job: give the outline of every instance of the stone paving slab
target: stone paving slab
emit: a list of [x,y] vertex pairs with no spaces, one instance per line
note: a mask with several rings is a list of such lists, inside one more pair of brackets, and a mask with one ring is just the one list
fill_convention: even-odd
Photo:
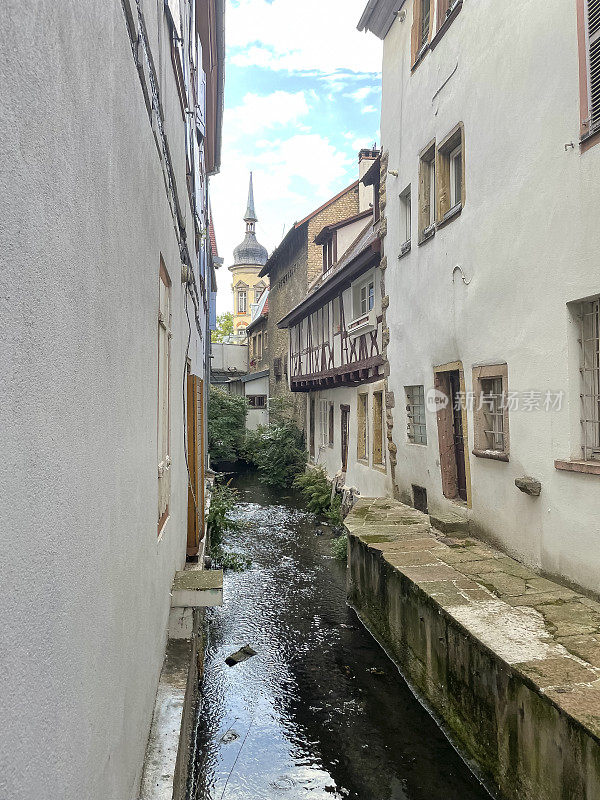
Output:
[[536,686],[538,691],[596,735],[600,735],[600,603],[541,576],[505,554],[471,538],[451,538],[432,528],[426,515],[396,501],[361,498],[345,521],[349,531],[430,596],[473,635]]

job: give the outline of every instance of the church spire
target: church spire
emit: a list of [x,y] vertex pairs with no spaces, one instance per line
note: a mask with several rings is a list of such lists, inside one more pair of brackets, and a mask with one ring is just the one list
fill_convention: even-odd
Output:
[[250,173],[247,208],[244,216],[244,220],[246,224],[246,229],[244,241],[234,249],[234,263],[230,269],[234,269],[239,266],[257,266],[261,267],[265,265],[268,258],[267,249],[257,242],[256,237],[255,225],[257,221],[254,202],[253,185],[253,176],[251,171]]
[[247,207],[244,219],[246,223],[246,232],[255,232],[255,224],[257,220],[254,204],[253,185],[253,181],[252,172],[250,172],[249,186]]

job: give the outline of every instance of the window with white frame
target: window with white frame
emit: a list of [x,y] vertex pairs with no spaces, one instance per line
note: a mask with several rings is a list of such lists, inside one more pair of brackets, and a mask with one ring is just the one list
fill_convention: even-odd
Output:
[[411,190],[410,185],[400,194],[400,226],[402,249],[411,242]]
[[320,435],[320,445],[325,448],[329,443],[329,401],[325,399],[321,399],[319,402]]
[[591,301],[580,303],[580,342],[581,408],[582,448],[584,460],[600,460],[600,297]]
[[170,377],[171,306],[170,299],[170,291],[171,283],[161,258],[159,277],[158,338],[158,422],[157,426],[158,444],[158,533],[160,533],[169,514],[170,488],[170,393],[169,389]]
[[427,439],[425,410],[424,385],[405,386],[407,419],[407,433],[408,441],[415,444],[427,445]]
[[239,290],[237,294],[238,304],[238,314],[245,314],[247,309],[247,294],[246,290]]
[[374,307],[374,300],[375,296],[374,289],[374,280],[372,275],[366,280],[364,281],[355,288],[354,298],[355,302],[354,315],[356,319],[369,313]]

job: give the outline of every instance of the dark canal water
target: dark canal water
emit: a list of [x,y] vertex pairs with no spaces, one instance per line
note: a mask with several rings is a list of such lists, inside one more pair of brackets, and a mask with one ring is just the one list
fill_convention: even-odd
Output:
[[[404,800],[490,800],[488,795],[464,764],[429,715],[416,700],[398,672],[345,603],[345,566],[331,557],[331,533],[317,536],[314,517],[302,510],[293,497],[269,492],[249,473],[235,479],[240,493],[236,514],[243,526],[225,544],[252,557],[252,568],[242,573],[226,573],[224,606],[207,613],[207,649],[197,733],[197,748],[190,796],[196,800]],[[224,658],[248,643],[257,651],[257,656],[230,668]]]

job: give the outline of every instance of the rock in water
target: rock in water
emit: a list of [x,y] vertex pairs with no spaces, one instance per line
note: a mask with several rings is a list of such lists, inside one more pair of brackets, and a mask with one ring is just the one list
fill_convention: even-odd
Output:
[[248,644],[226,658],[225,661],[226,664],[231,667],[248,659],[256,655],[256,651]]

